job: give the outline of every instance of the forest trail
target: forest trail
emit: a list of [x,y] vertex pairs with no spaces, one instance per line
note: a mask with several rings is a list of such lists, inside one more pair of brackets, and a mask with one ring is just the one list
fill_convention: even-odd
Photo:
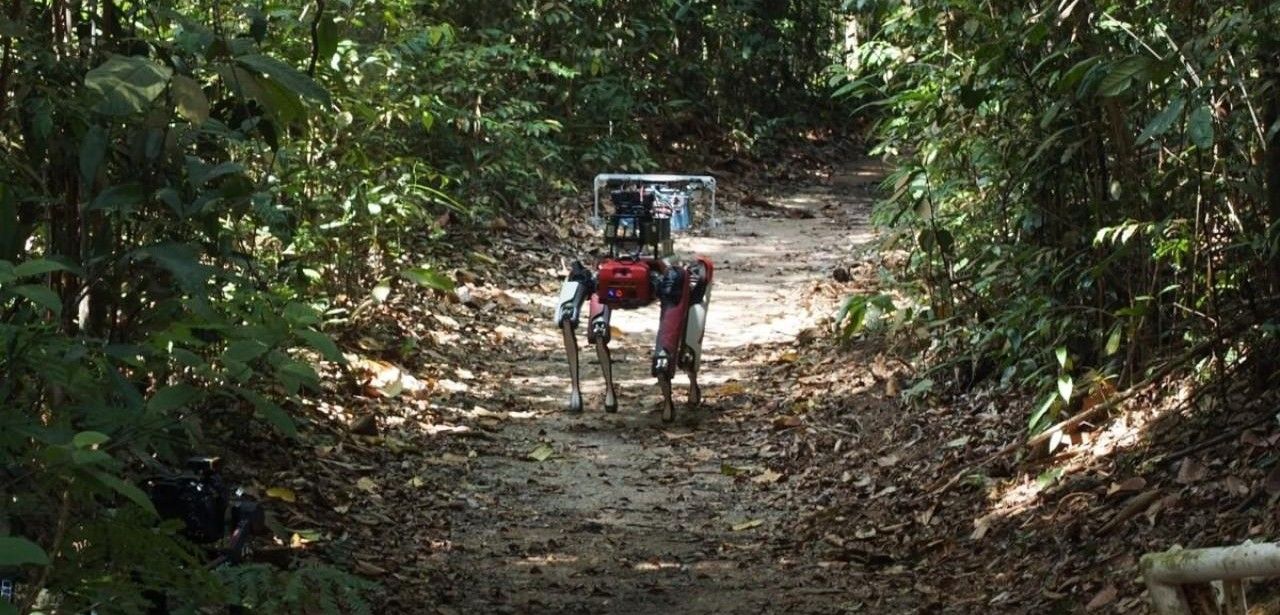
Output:
[[[866,163],[839,168],[826,182],[799,186],[771,196],[768,210],[743,209],[723,215],[724,224],[710,235],[686,236],[677,243],[678,253],[710,255],[717,266],[704,353],[702,409],[690,411],[680,405],[687,390],[683,376],[676,381],[677,420],[662,424],[647,358],[656,331],[656,308],[616,313],[614,350],[621,408],[618,414],[604,414],[598,363],[591,348],[583,348],[587,409],[581,416],[563,412],[567,389],[564,351],[549,318],[508,354],[489,358],[476,380],[496,382],[525,412],[508,412],[488,446],[467,464],[463,488],[467,494],[450,515],[451,549],[442,562],[451,577],[450,603],[441,612],[725,613],[730,612],[841,612],[856,598],[858,578],[802,555],[777,530],[793,511],[786,496],[771,491],[778,478],[762,465],[773,452],[754,438],[742,418],[765,410],[746,400],[769,396],[752,377],[766,358],[835,309],[833,300],[815,295],[811,288],[872,239],[869,216],[877,169]],[[516,297],[538,306],[537,315],[551,315],[554,295]],[[528,332],[527,321],[507,325]]]

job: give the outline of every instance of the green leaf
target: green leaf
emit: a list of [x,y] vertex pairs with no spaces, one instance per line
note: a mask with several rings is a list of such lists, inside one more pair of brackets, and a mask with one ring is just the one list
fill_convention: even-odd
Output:
[[318,53],[318,58],[326,62],[336,53],[339,40],[339,30],[337,25],[331,16],[327,16],[317,25],[316,38],[316,42]]
[[56,315],[61,316],[62,308],[61,302],[58,296],[53,290],[45,285],[33,285],[18,286],[11,289],[12,292],[25,298],[42,307],[46,308]]
[[89,473],[103,485],[115,491],[128,499],[153,516],[159,516],[153,504],[145,493],[134,485],[106,472],[93,471]]
[[554,453],[554,449],[550,444],[543,442],[536,447],[528,454],[528,458],[534,461],[542,462],[551,457]]
[[57,271],[64,271],[74,273],[78,275],[82,273],[80,269],[69,264],[52,258],[46,259],[35,259],[23,262],[14,267],[12,272],[16,277],[21,278],[33,277]]
[[160,389],[147,401],[147,409],[152,412],[159,413],[168,413],[187,406],[203,396],[202,391],[188,384],[179,384]]
[[1107,340],[1105,346],[1105,352],[1106,356],[1111,356],[1118,352],[1122,337],[1122,328],[1118,325],[1113,327]]
[[1058,401],[1058,397],[1051,394],[1043,401],[1031,415],[1028,424],[1028,431],[1032,433],[1037,433],[1041,422],[1055,406]]
[[283,312],[283,317],[293,325],[305,327],[319,324],[320,320],[319,315],[314,308],[304,303],[296,302],[290,302],[286,306]]
[[1185,99],[1180,97],[1175,99],[1149,122],[1137,139],[1138,143],[1142,143],[1160,136],[1168,131],[1181,115],[1185,106]]
[[255,392],[247,389],[237,389],[237,393],[253,405],[258,415],[287,437],[297,437],[297,428],[290,416],[275,403]]
[[24,236],[20,227],[17,207],[10,188],[4,184],[0,184],[0,259],[10,259],[17,255]]
[[179,115],[193,124],[198,126],[208,119],[210,112],[210,104],[199,83],[193,79],[184,75],[178,74],[172,77],[172,93]]
[[266,353],[270,348],[268,345],[258,340],[247,339],[245,340],[237,340],[230,343],[222,355],[223,359],[234,361],[241,363],[247,363],[256,359]]
[[1097,92],[1100,97],[1113,97],[1125,93],[1132,86],[1146,81],[1152,61],[1148,56],[1130,56],[1112,66],[1107,75],[1099,82]]
[[259,54],[238,56],[236,60],[242,65],[262,73],[289,90],[305,98],[324,103],[329,103],[329,95],[327,91],[310,77],[276,58]]
[[135,252],[140,256],[149,258],[171,273],[183,289],[193,294],[202,292],[204,286],[215,271],[212,267],[199,261],[199,251],[193,246],[180,243],[165,243],[141,249]]
[[413,268],[401,271],[400,276],[421,286],[438,290],[449,292],[453,291],[455,288],[453,281],[443,274],[439,272],[426,268]]
[[335,363],[343,364],[347,361],[338,347],[330,337],[322,332],[311,329],[300,329],[295,332],[302,339],[310,346],[320,352],[324,358]]
[[94,431],[84,431],[76,434],[72,440],[72,444],[75,448],[82,449],[88,449],[102,444],[110,440],[110,437],[100,432]]
[[1214,132],[1212,111],[1207,104],[1201,104],[1191,112],[1188,122],[1188,136],[1192,144],[1201,149],[1209,149],[1214,143]]
[[73,463],[80,466],[103,465],[110,463],[113,459],[110,455],[100,450],[92,450],[76,449],[71,452],[71,459]]
[[1065,402],[1070,402],[1073,389],[1073,378],[1068,374],[1060,374],[1057,380],[1057,388],[1059,394]]
[[101,126],[93,125],[86,132],[80,148],[79,157],[79,168],[82,179],[89,183],[93,182],[97,175],[98,170],[106,154],[107,140],[106,132]]
[[143,57],[114,55],[103,64],[87,73],[85,77],[85,87],[100,97],[93,110],[108,115],[128,115],[144,111],[163,92],[172,74],[172,70]]
[[88,208],[89,211],[101,210],[118,211],[125,213],[131,213],[135,206],[143,202],[146,197],[146,192],[144,187],[141,183],[131,182],[109,187],[102,191],[91,203]]
[[1068,352],[1067,348],[1064,346],[1058,346],[1055,350],[1055,356],[1060,366],[1061,367],[1066,368],[1067,364]]
[[15,566],[32,565],[45,566],[50,564],[49,557],[40,546],[24,538],[9,536],[0,536],[0,566]]

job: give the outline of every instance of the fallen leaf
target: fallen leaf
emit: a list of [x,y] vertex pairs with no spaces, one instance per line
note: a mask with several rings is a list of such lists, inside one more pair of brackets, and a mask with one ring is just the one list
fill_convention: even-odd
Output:
[[1208,472],[1207,468],[1193,459],[1188,458],[1183,460],[1176,479],[1180,484],[1189,484],[1198,482],[1204,479]]
[[990,530],[992,522],[992,515],[987,515],[973,521],[974,530],[971,534],[970,538],[976,541],[981,540]]
[[362,477],[356,482],[356,487],[361,490],[369,492],[373,492],[377,491],[377,484],[371,477]]
[[425,486],[426,482],[422,477],[418,476],[413,476],[407,483],[408,486],[415,489],[419,489]]
[[540,444],[536,447],[528,454],[528,458],[535,461],[541,462],[551,457],[554,452],[554,448],[549,444],[544,442]]
[[1096,594],[1086,607],[1086,611],[1093,611],[1106,606],[1112,602],[1117,598],[1118,592],[1117,588],[1113,585],[1108,585]]
[[1139,492],[1146,488],[1147,482],[1143,477],[1132,477],[1120,483],[1113,483],[1108,489],[1107,494],[1108,496],[1120,493],[1126,493]]
[[1272,496],[1280,495],[1280,463],[1273,465],[1264,482],[1264,487],[1267,493]]
[[745,388],[743,384],[735,381],[726,383],[718,387],[715,391],[715,395],[719,397],[726,397],[741,394],[745,392]]
[[773,423],[774,429],[784,429],[798,427],[803,425],[803,420],[799,417],[791,415],[785,415],[774,419]]
[[777,482],[783,475],[775,471],[766,469],[766,470],[752,479],[753,482],[760,484],[769,484]]
[[784,363],[793,363],[797,361],[799,357],[798,353],[793,350],[784,352],[784,353],[777,358],[777,362]]
[[959,448],[965,446],[971,440],[970,436],[964,436],[952,440],[943,445],[943,448]]
[[763,525],[764,521],[760,519],[754,519],[735,524],[731,526],[732,531],[738,532],[758,527]]
[[720,469],[721,474],[728,476],[736,476],[742,473],[742,470],[738,468],[726,463],[722,463]]
[[266,495],[272,498],[281,500],[290,503],[296,502],[297,498],[295,492],[291,489],[284,487],[273,487],[266,490]]
[[692,437],[697,433],[692,431],[688,432],[680,433],[663,430],[660,431],[667,439],[672,440],[677,440]]

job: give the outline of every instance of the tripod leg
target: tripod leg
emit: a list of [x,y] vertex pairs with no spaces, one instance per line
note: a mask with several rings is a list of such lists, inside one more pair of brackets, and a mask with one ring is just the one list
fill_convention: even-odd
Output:
[[608,346],[611,335],[610,325],[611,307],[600,304],[597,297],[593,296],[591,302],[591,312],[590,327],[588,331],[588,342],[595,345],[605,384],[605,395],[604,410],[609,413],[617,412],[618,404],[612,369],[611,356]]

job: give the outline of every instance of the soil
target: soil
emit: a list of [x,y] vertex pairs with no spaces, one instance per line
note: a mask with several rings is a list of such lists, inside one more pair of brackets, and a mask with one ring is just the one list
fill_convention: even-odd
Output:
[[[660,422],[657,388],[648,373],[648,358],[657,323],[657,308],[615,312],[613,354],[622,410],[616,414],[603,414],[603,390],[594,353],[584,347],[585,414],[566,413],[567,375],[561,339],[548,323],[485,368],[479,379],[496,378],[534,415],[494,431],[495,451],[475,457],[467,476],[475,490],[451,519],[453,554],[445,560],[455,579],[452,609],[458,612],[709,613],[742,612],[838,612],[851,605],[862,581],[811,557],[778,532],[797,511],[773,496],[756,438],[743,426],[742,415],[762,411],[743,394],[769,347],[790,342],[835,308],[832,297],[813,294],[813,285],[869,242],[870,192],[838,190],[828,184],[801,188],[769,201],[773,207],[726,216],[711,233],[680,238],[677,253],[707,255],[716,263],[701,379],[706,399],[699,409],[680,408],[673,424]],[[864,165],[840,170],[835,184],[872,183],[877,180],[875,168]],[[551,315],[554,295],[526,298]],[[530,453],[544,444],[555,452],[542,462],[531,459]],[[677,402],[687,393],[683,376],[676,380]]]
[[[868,222],[881,165],[832,161],[825,171],[765,190],[722,177],[723,225],[679,239],[678,253],[708,255],[717,263],[704,348],[702,407],[679,409],[674,424],[660,421],[658,389],[648,370],[658,307],[615,313],[613,350],[621,411],[606,414],[596,357],[580,338],[587,410],[567,413],[568,375],[560,336],[550,318],[567,260],[599,246],[582,198],[548,210],[550,220],[496,223],[488,240],[460,237],[453,276],[462,287],[454,294],[397,287],[389,300],[366,309],[342,341],[351,365],[331,371],[327,394],[309,402],[300,445],[257,455],[258,493],[277,494],[268,507],[293,549],[307,550],[381,584],[374,601],[382,613],[1134,613],[1147,609],[1138,561],[1145,552],[1273,539],[1280,527],[1280,432],[1267,399],[1192,404],[1182,382],[1163,383],[1133,397],[1129,407],[1065,437],[1058,447],[982,461],[1025,437],[1031,399],[991,382],[964,390],[915,372],[886,335],[872,334],[841,343],[832,332],[832,315],[848,295],[878,292],[880,276],[893,274]],[[1259,600],[1279,594],[1274,584],[1250,589]],[[927,329],[904,333],[927,344]],[[677,378],[677,402],[687,389]]]

